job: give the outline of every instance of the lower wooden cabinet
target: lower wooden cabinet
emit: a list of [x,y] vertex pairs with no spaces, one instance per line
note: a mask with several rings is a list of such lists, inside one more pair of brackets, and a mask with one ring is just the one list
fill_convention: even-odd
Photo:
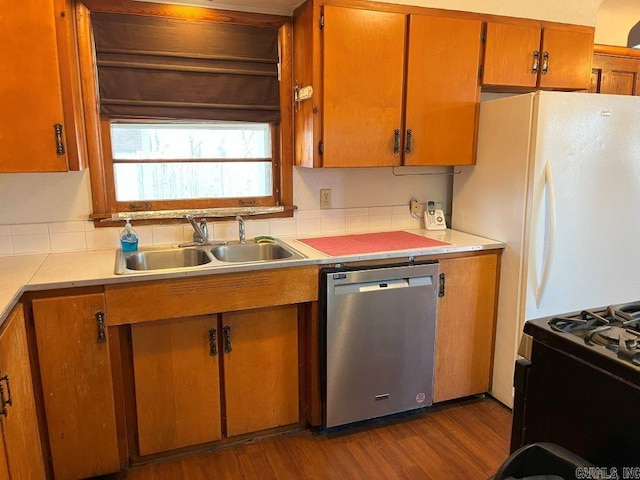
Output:
[[219,361],[220,356],[217,341],[217,314],[165,321],[151,322],[132,325],[131,330],[139,455],[147,455],[222,439]]
[[143,456],[218,440],[224,436],[230,437],[299,422],[298,381],[298,305],[287,305],[213,315],[208,315],[136,324],[131,326],[137,431],[139,454]]
[[30,480],[45,479],[46,477],[35,403],[23,308],[19,304],[8,318],[0,336],[0,423],[2,434],[0,440],[0,479],[11,479]]
[[104,294],[88,294],[82,295],[35,299],[32,304],[45,411],[54,474],[55,480],[74,480],[117,472],[121,469],[118,443],[109,344],[104,325]]
[[298,309],[296,304],[277,307],[251,310],[222,314],[223,336],[223,356],[227,436],[233,436],[299,422],[298,367]]
[[495,312],[499,258],[498,253],[440,260],[439,274],[444,276],[441,280],[444,284],[444,296],[439,297],[436,336],[436,347],[434,379],[434,402],[438,402],[486,392],[490,387],[494,332],[495,332]]

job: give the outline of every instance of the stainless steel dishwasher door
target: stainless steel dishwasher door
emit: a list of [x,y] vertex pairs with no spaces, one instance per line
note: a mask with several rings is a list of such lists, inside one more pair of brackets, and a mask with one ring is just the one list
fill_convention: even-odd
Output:
[[325,427],[328,428],[432,405],[438,267],[437,263],[424,264],[375,268],[353,271],[332,271],[325,274],[326,287],[325,362]]

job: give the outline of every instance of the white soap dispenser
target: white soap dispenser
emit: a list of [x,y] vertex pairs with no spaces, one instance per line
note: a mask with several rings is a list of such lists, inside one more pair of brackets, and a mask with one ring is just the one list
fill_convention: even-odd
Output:
[[133,229],[130,223],[130,219],[126,219],[125,228],[121,231],[120,238],[121,244],[121,248],[123,252],[130,252],[137,251],[138,247],[138,235]]

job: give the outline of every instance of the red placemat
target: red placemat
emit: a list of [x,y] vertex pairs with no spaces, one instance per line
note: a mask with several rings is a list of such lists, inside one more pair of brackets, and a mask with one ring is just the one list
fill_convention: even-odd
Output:
[[352,254],[357,254],[408,249],[423,248],[446,245],[450,245],[450,243],[440,241],[403,231],[396,231],[392,232],[382,232],[339,236],[298,239],[299,241],[328,255],[336,256]]

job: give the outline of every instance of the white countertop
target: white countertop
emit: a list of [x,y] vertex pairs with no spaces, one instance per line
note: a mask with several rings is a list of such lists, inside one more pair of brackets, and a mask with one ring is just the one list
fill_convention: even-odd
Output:
[[279,238],[308,258],[298,260],[261,262],[205,265],[201,267],[168,271],[152,271],[122,275],[114,274],[116,250],[109,250],[45,254],[5,257],[0,257],[0,325],[24,292],[42,290],[162,279],[287,267],[315,264],[317,265],[404,257],[411,256],[437,255],[504,248],[504,243],[448,229],[444,231],[429,231],[417,229],[405,231],[449,243],[445,245],[419,249],[399,250],[354,255],[328,256],[293,238]]

